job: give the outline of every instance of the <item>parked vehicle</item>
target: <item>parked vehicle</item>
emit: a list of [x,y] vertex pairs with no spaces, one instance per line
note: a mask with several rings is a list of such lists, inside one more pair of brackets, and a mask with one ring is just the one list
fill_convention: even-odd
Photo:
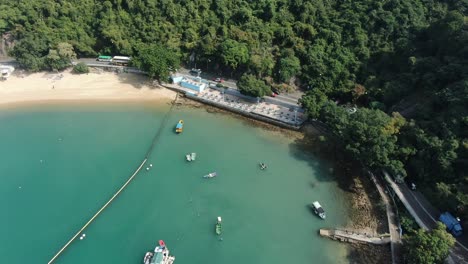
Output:
[[279,94],[277,94],[273,92],[272,91],[271,97],[275,97]]
[[191,74],[199,76],[201,73],[202,72],[201,69],[192,68],[189,72]]
[[112,57],[111,56],[101,55],[95,60],[99,61],[110,62],[112,61]]
[[452,216],[449,212],[444,212],[446,213],[441,214],[439,218],[439,222],[440,221],[446,226],[448,231],[454,236],[461,236],[462,234],[462,228],[460,223],[459,220]]
[[112,59],[111,63],[115,65],[126,66],[130,63],[131,59],[130,57],[124,56],[114,56]]
[[219,83],[225,82],[223,81],[225,80],[219,77],[217,78],[213,78],[212,80]]

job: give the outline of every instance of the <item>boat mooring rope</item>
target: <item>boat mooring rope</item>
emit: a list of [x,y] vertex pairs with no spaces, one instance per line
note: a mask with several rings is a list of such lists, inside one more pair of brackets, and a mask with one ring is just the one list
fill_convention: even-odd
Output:
[[113,202],[113,201],[128,185],[140,171],[147,161],[153,150],[155,146],[156,142],[159,138],[169,118],[169,116],[172,111],[176,101],[178,97],[178,92],[170,108],[166,114],[159,128],[156,133],[146,154],[144,159],[140,165],[130,177],[114,195],[110,198],[92,218],[72,237],[54,256],[48,263],[49,264],[53,263],[70,244],[96,219],[103,210],[107,208],[107,206]]

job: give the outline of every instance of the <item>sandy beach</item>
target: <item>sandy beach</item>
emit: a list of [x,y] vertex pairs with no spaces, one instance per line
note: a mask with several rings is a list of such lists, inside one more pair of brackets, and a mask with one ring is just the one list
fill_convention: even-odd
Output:
[[16,72],[6,80],[0,82],[0,105],[11,105],[27,103],[61,101],[125,101],[131,101],[138,100],[145,101],[162,100],[166,101],[174,98],[176,93],[163,87],[152,85],[150,80],[145,76],[129,73],[97,72],[91,72],[88,74],[74,74],[69,71],[58,73],[43,72],[30,74],[24,74]]

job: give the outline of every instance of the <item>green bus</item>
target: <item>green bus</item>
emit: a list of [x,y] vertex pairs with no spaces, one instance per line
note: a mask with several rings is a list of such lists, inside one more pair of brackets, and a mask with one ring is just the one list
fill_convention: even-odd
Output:
[[100,61],[110,62],[112,59],[112,58],[113,57],[109,56],[102,55],[100,56],[95,60]]

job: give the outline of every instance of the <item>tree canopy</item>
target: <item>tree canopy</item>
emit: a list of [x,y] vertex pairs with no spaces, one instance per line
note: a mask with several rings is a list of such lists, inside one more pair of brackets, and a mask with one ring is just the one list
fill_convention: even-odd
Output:
[[246,74],[241,77],[237,83],[237,86],[241,93],[247,95],[255,97],[262,97],[266,95],[270,95],[271,93],[271,89],[267,86],[263,80],[258,79],[254,76],[249,74]]
[[166,48],[159,45],[154,44],[150,45],[146,45],[142,44],[138,48],[136,55],[132,59],[132,63],[140,69],[148,73],[150,78],[154,78],[160,81],[168,81],[170,76],[170,72],[179,67],[179,60],[176,53],[175,54]]
[[405,237],[405,262],[413,264],[440,264],[445,263],[445,259],[448,257],[450,249],[454,246],[456,241],[450,233],[446,232],[446,227],[440,222],[438,222],[437,227],[429,232],[420,229],[413,235]]

